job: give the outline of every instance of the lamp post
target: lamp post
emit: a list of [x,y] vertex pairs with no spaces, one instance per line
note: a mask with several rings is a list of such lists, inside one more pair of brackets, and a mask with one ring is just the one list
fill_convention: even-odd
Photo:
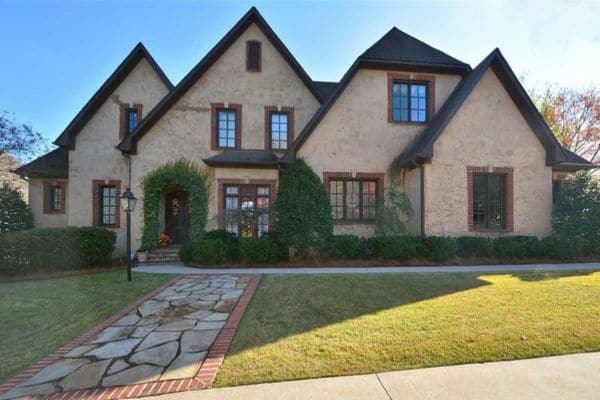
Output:
[[137,200],[128,187],[121,197],[121,205],[122,209],[126,212],[127,233],[127,280],[131,282],[131,264],[132,260],[131,253],[131,212],[134,211]]

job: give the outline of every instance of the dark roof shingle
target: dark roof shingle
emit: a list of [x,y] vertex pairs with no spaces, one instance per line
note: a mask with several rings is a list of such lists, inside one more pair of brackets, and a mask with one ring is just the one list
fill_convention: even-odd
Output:
[[27,164],[23,165],[15,170],[16,173],[22,176],[26,176],[32,178],[68,178],[68,149],[64,147],[60,147],[34,160]]
[[279,157],[270,150],[257,150],[227,150],[209,158],[203,160],[207,165],[215,167],[249,167],[272,168],[278,168]]

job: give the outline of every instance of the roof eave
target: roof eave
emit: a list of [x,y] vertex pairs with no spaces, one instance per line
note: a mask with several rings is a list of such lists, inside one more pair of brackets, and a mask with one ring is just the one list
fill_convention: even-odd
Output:
[[469,73],[473,69],[467,64],[461,65],[455,64],[433,63],[424,63],[405,61],[396,61],[390,60],[359,57],[358,59],[360,68],[371,69],[396,70],[402,70],[420,72],[424,72],[448,74],[457,74],[463,76]]

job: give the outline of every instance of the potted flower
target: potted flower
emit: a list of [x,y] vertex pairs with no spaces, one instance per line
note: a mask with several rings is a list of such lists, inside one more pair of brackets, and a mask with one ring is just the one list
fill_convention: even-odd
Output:
[[159,247],[167,247],[171,244],[172,240],[169,235],[168,235],[164,233],[159,236],[158,241]]
[[144,247],[143,246],[139,248],[136,254],[139,263],[145,263],[147,260],[148,254],[148,250]]

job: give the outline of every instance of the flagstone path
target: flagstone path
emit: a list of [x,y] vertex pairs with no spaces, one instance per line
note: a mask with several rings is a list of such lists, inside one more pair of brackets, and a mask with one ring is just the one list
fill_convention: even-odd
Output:
[[205,275],[184,278],[141,304],[135,309],[100,332],[96,336],[65,354],[63,358],[44,368],[35,375],[1,396],[0,400],[86,389],[129,385],[157,381],[191,378],[197,374],[209,350],[252,277],[228,275]]

